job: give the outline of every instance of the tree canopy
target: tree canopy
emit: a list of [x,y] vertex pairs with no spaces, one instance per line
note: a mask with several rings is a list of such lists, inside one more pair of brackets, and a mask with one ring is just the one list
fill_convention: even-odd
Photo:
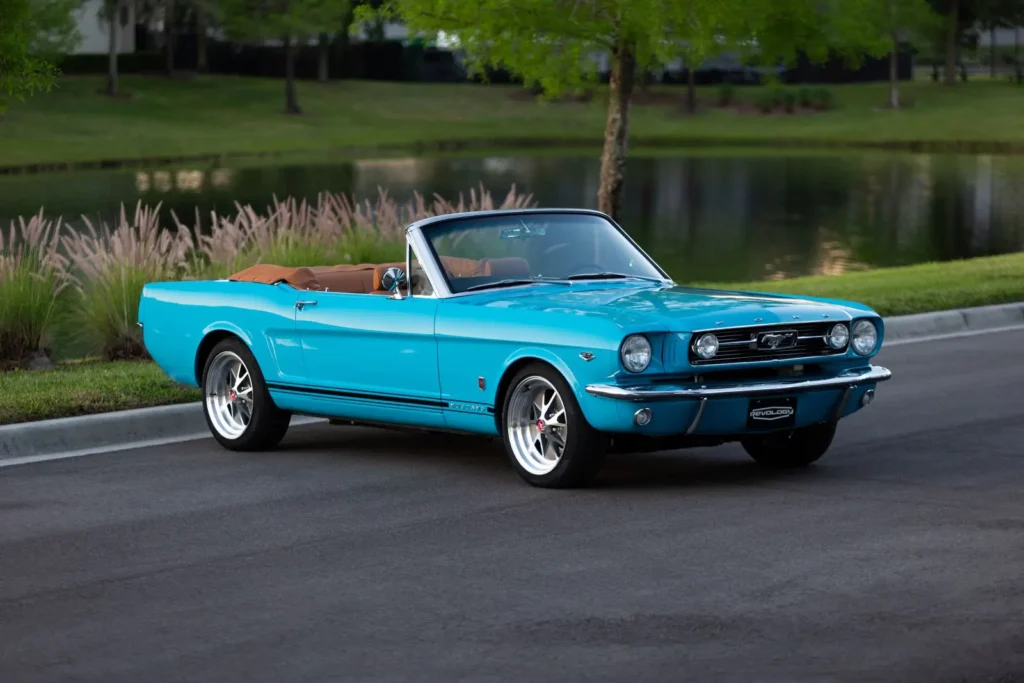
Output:
[[34,93],[52,88],[56,80],[57,71],[51,62],[33,51],[37,38],[37,16],[34,12],[34,0],[1,0],[0,5],[0,116],[4,113],[11,100],[21,100]]

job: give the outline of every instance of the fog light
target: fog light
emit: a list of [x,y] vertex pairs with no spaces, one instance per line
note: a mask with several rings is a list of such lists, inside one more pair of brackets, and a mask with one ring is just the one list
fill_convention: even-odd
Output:
[[643,408],[635,412],[634,421],[637,426],[644,426],[650,423],[652,416],[652,411],[648,408]]
[[874,390],[867,390],[863,395],[860,402],[862,407],[866,407],[873,401],[874,395]]

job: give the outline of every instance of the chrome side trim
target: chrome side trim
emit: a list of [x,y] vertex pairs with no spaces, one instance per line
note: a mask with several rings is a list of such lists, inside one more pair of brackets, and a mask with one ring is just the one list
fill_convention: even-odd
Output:
[[707,401],[707,397],[702,397],[696,414],[694,418],[684,434],[688,435],[692,435],[696,430],[701,420]]
[[882,382],[891,378],[892,374],[888,369],[878,366],[870,366],[865,370],[848,371],[835,376],[806,380],[763,382],[754,382],[742,384],[689,386],[681,385],[656,385],[622,386],[606,384],[591,384],[586,387],[587,393],[601,397],[633,401],[647,401],[651,400],[725,398],[779,392],[801,392],[840,387],[849,388],[860,384]]
[[435,296],[439,298],[449,298],[452,294],[440,265],[433,259],[433,252],[417,224],[412,224],[406,230],[407,244],[411,246],[429,281]]

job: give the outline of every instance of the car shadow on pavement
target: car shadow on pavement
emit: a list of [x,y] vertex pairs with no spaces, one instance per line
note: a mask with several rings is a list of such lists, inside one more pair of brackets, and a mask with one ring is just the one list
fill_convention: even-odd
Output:
[[[439,473],[463,472],[468,475],[496,480],[517,480],[516,474],[508,463],[499,439],[445,433],[375,428],[319,425],[293,430],[278,449],[295,454],[304,453],[339,460],[354,458],[394,466],[437,467]],[[815,477],[818,466],[799,471],[782,472],[766,469],[751,461],[737,446],[727,445],[722,447],[628,454],[611,453],[592,488],[610,490],[732,487],[763,484],[779,480],[798,481]]]

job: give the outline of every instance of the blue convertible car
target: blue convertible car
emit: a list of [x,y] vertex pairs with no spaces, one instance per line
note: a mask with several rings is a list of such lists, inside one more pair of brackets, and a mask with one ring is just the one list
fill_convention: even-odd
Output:
[[259,265],[222,280],[147,284],[139,313],[146,349],[174,380],[203,388],[206,419],[215,438],[229,450],[273,448],[284,436],[292,414],[323,416],[348,422],[467,432],[501,437],[513,468],[531,485],[554,487],[586,485],[596,475],[610,446],[632,452],[738,441],[757,462],[772,467],[802,467],[820,458],[831,444],[838,420],[871,403],[877,383],[889,379],[890,371],[869,363],[881,347],[884,325],[879,315],[863,305],[802,297],[700,289],[677,285],[621,228],[602,213],[582,210],[514,210],[432,216],[408,227],[404,262],[295,268]]

